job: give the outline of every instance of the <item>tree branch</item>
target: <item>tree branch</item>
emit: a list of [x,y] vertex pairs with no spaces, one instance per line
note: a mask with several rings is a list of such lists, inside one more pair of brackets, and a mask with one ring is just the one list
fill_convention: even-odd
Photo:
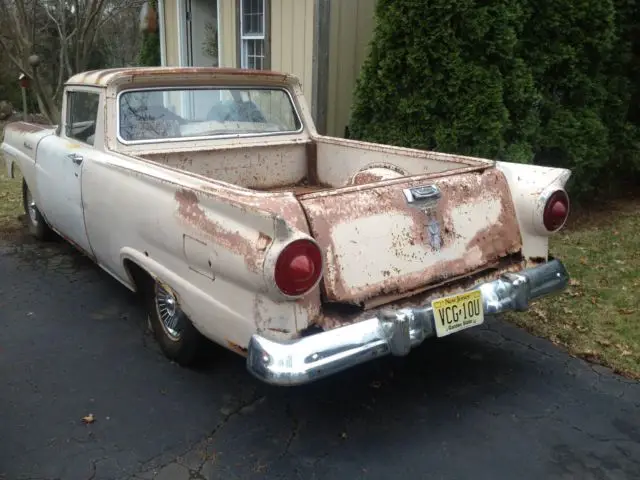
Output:
[[30,79],[34,77],[25,69],[25,65],[16,58],[10,51],[5,39],[0,35],[0,46],[13,64],[21,71]]

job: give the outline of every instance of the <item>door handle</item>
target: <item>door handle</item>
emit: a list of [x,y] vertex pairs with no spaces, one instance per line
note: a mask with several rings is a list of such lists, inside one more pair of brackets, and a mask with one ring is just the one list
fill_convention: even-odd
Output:
[[83,158],[82,156],[78,154],[73,153],[66,156],[73,161],[76,165],[78,165],[82,164],[83,160]]

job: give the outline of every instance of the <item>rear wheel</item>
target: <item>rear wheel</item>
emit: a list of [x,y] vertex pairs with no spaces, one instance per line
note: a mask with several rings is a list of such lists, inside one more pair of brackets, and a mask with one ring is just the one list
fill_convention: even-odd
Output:
[[25,180],[23,180],[22,188],[23,192],[23,207],[27,216],[27,221],[29,232],[35,237],[40,240],[49,240],[52,236],[53,232],[47,224],[42,215],[37,207],[35,202]]
[[154,280],[145,294],[151,329],[165,356],[171,360],[183,366],[188,366],[194,364],[198,358],[204,343],[203,337],[180,307],[177,296],[169,286],[161,282]]

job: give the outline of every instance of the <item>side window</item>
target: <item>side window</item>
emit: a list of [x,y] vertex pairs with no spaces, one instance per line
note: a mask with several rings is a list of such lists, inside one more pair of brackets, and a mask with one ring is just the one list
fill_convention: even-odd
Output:
[[65,133],[67,137],[86,143],[93,145],[95,136],[100,96],[99,93],[83,91],[72,91],[67,93],[66,128]]

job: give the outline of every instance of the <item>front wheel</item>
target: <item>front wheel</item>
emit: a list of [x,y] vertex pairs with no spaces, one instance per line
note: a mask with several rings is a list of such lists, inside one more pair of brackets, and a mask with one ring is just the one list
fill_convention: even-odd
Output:
[[181,309],[176,295],[170,287],[156,280],[146,294],[146,300],[151,328],[157,341],[166,357],[182,366],[188,366],[194,364],[203,348],[204,338]]
[[52,236],[52,231],[44,219],[44,218],[37,207],[35,202],[25,180],[23,180],[22,188],[23,192],[23,207],[27,216],[27,221],[29,232],[39,240],[49,240]]

